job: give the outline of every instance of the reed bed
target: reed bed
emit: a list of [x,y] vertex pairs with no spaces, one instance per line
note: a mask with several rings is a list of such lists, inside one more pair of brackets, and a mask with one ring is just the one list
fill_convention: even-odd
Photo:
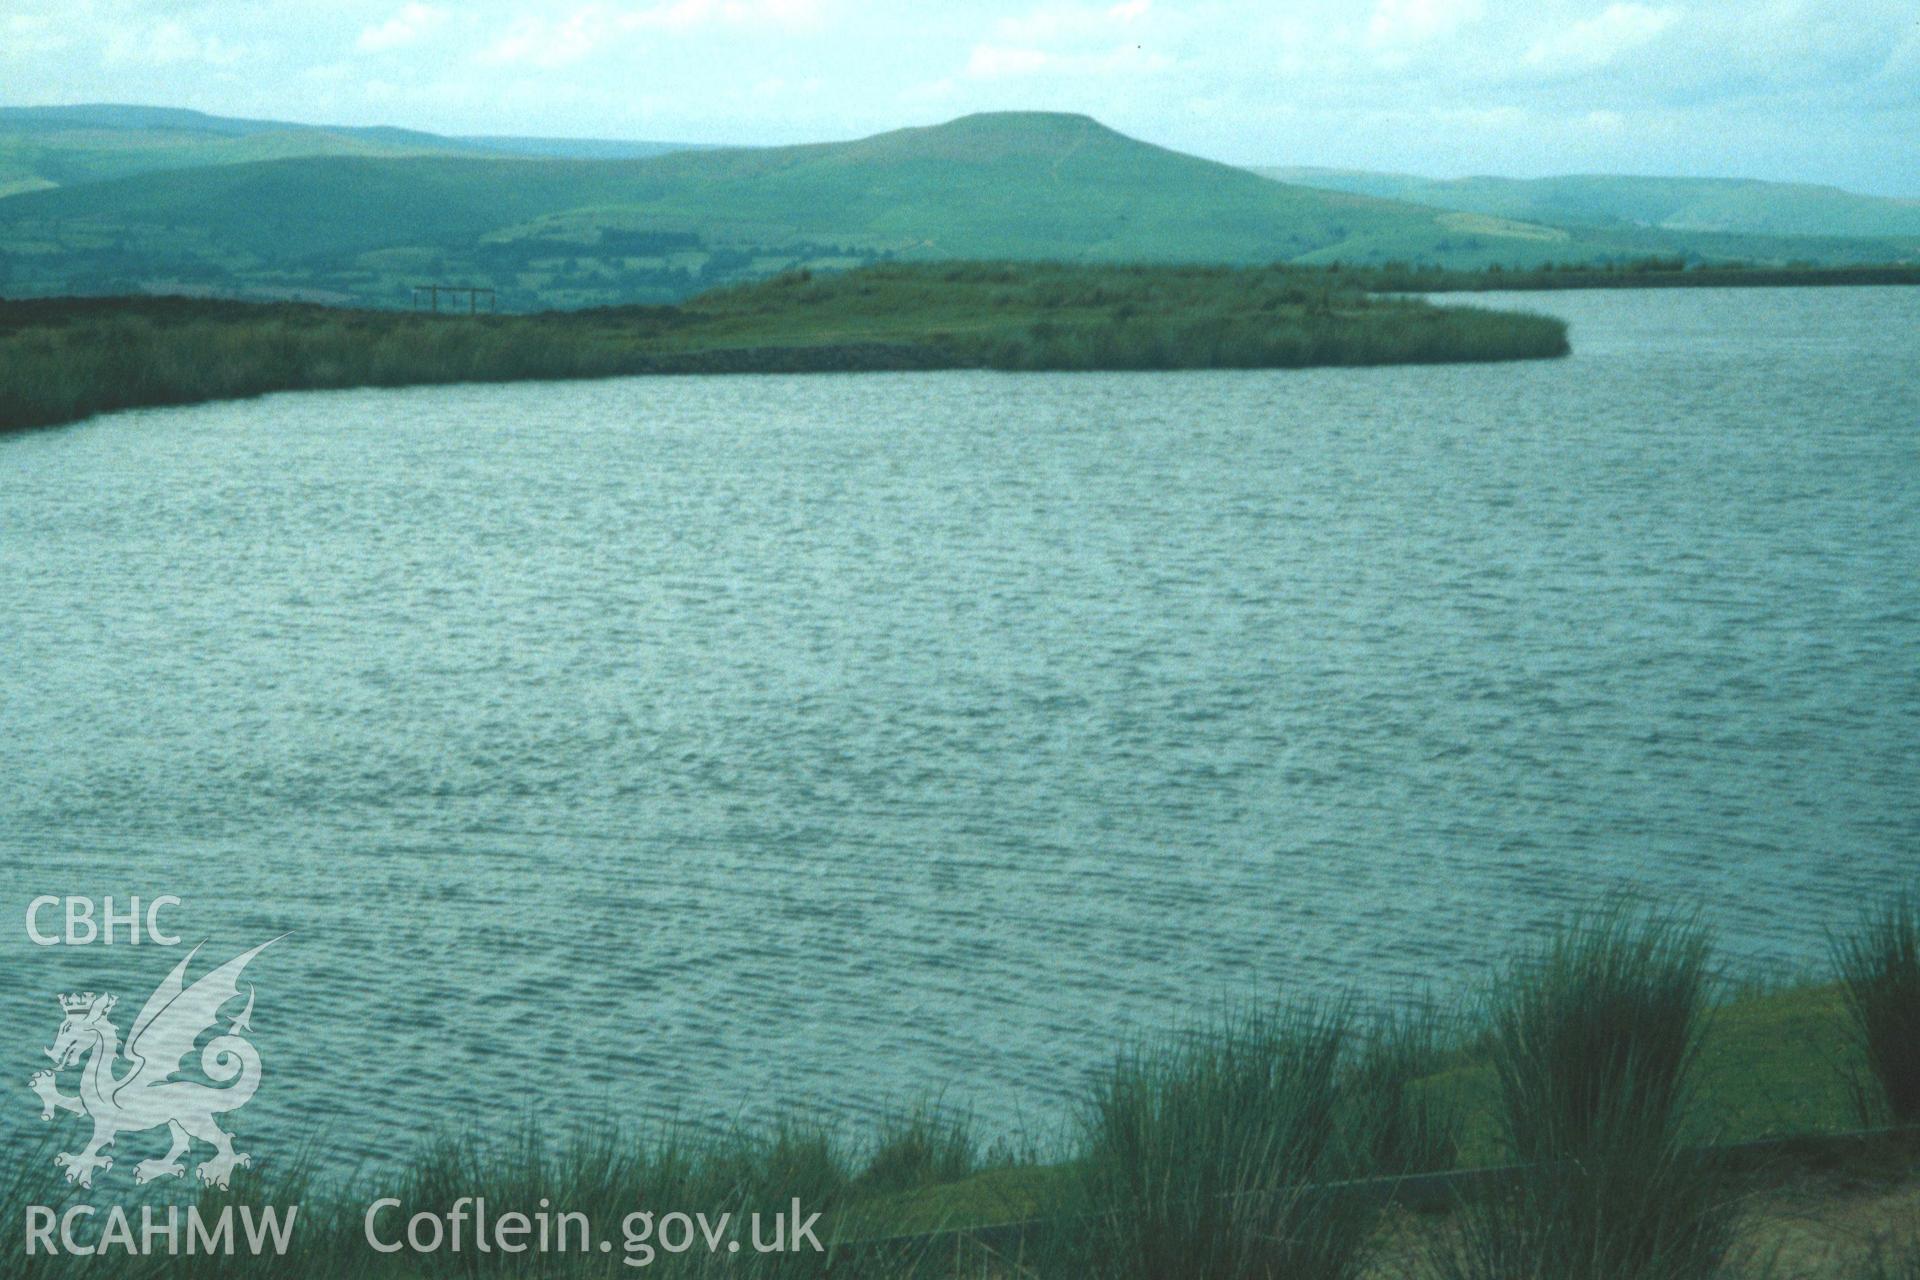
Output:
[[0,430],[59,424],[121,409],[249,397],[274,391],[682,373],[825,372],[966,368],[1030,371],[1153,370],[1548,359],[1568,352],[1565,324],[1546,317],[1374,299],[1339,278],[1294,270],[1035,264],[884,265],[830,277],[799,273],[708,293],[675,307],[632,307],[534,315],[454,316],[159,298],[60,299],[0,302]]
[[1149,1043],[1122,1055],[1095,1087],[1089,1103],[1077,1226],[1056,1240],[1058,1273],[1125,1280],[1192,1275],[1228,1280],[1347,1280],[1361,1274],[1379,1208],[1325,1185],[1352,1171],[1340,1161],[1341,1063],[1351,1037],[1351,1015],[1344,1007],[1309,1004],[1236,1014],[1218,1026],[1168,1041]]

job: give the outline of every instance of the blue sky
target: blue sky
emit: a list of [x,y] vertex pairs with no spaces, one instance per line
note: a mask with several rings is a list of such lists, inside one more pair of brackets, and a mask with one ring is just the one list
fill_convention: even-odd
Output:
[[1872,192],[1920,197],[1920,5],[1913,0],[1272,0],[855,4],[846,0],[366,0],[9,0],[0,18],[0,103],[136,102],[313,122],[395,124],[444,132],[544,134],[739,143],[838,139],[995,108],[1083,111],[1137,137],[1231,162],[1326,165],[1435,174],[1613,172],[1740,176],[1826,182]]

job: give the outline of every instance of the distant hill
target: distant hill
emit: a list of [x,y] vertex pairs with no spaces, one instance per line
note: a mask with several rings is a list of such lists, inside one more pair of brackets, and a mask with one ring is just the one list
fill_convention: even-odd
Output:
[[1488,259],[1567,239],[1563,232],[1482,218],[1463,233],[1457,217],[1422,207],[1274,183],[1246,171],[1131,140],[1083,116],[1007,112],[846,142],[772,148],[685,150],[643,159],[511,159],[479,154],[327,155],[167,170],[17,195],[0,202],[0,289],[10,293],[182,289],[404,305],[414,281],[454,279],[497,287],[508,306],[572,306],[681,297],[696,288],[800,265],[834,267],[893,257],[1246,262],[1480,253]]
[[[165,291],[407,306],[414,282],[493,286],[504,308],[571,307],[676,299],[703,288],[796,267],[840,268],[883,259],[982,258],[1231,263],[1432,262],[1459,267],[1624,260],[1656,254],[1769,261],[1809,256],[1840,263],[1920,256],[1920,241],[1798,241],[1623,228],[1575,229],[1273,181],[1242,169],[1149,145],[1075,114],[993,113],[841,143],[762,148],[679,150],[644,158],[535,158],[492,151],[512,140],[442,139],[390,130],[337,132],[338,153],[164,169],[23,193],[0,201],[0,294]],[[216,122],[221,145],[285,146],[286,134],[239,121]],[[167,115],[135,118],[140,128],[171,129],[180,122]]]
[[1612,176],[1571,176],[1527,180],[1491,177],[1438,180],[1408,175],[1308,168],[1257,168],[1253,171],[1281,182],[1423,204],[1439,208],[1569,226],[1792,236],[1920,237],[1920,202],[1863,195],[1828,186],[1743,180]]
[[0,108],[0,197],[163,170],[328,155],[403,157],[430,155],[504,155],[593,158],[631,158],[658,155],[678,148],[676,144],[520,137],[451,137],[391,127],[322,126],[215,116],[191,110],[127,105],[94,104],[73,106]]
[[606,139],[552,138],[529,136],[460,136],[450,140],[476,149],[499,154],[551,158],[597,159],[627,159],[648,158],[676,151],[714,149],[704,144],[676,143]]

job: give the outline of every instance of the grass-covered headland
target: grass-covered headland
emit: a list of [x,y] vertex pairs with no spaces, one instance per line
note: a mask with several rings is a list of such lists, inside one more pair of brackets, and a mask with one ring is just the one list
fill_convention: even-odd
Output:
[[[1496,264],[1474,270],[1451,269],[1437,264],[1388,263],[1381,265],[1358,265],[1345,270],[1352,280],[1375,292],[1417,293],[1612,289],[1829,287],[1920,285],[1920,264],[1900,263],[1822,266],[1808,263],[1778,266],[1757,265],[1735,261],[1709,262],[1654,256],[1601,264],[1575,262],[1506,267]],[[1328,268],[1339,275],[1342,267]]]
[[439,315],[173,298],[52,299],[0,302],[0,429],[57,424],[116,409],[241,397],[282,390],[651,374],[979,368],[1033,370],[1248,368],[1510,360],[1559,356],[1568,351],[1565,325],[1557,319],[1374,297],[1334,275],[1293,269],[951,263],[879,266],[838,275],[793,274],[703,294],[679,305],[494,316]]
[[[229,1192],[202,1191],[196,1207],[209,1223],[227,1206],[300,1206],[286,1257],[24,1256],[18,1227],[0,1255],[0,1274],[289,1277],[614,1276],[647,1270],[673,1276],[997,1277],[1006,1280],[1634,1280],[1916,1280],[1920,1275],[1920,911],[1911,895],[1872,910],[1834,942],[1835,980],[1773,990],[1738,989],[1718,969],[1709,934],[1692,920],[1610,904],[1573,920],[1512,958],[1483,992],[1458,1006],[1366,1020],[1347,1001],[1275,1002],[1127,1046],[1087,1082],[1076,1122],[1042,1151],[982,1143],[965,1118],[923,1106],[859,1134],[798,1120],[721,1136],[596,1130],[577,1140],[445,1138],[386,1178],[315,1182],[286,1159],[242,1172]],[[822,1252],[667,1250],[667,1215],[783,1213],[795,1202],[818,1214]],[[581,1214],[612,1251],[478,1252],[472,1199],[496,1221],[542,1209]],[[0,1219],[19,1225],[32,1205],[59,1207],[99,1196],[59,1184],[47,1150],[16,1153],[0,1183]],[[465,1251],[377,1252],[367,1244],[367,1207],[386,1197],[378,1234],[390,1244],[414,1215],[466,1225]],[[1813,1136],[1866,1127],[1844,1149]],[[1413,1181],[1428,1188],[1421,1213],[1407,1211]]]

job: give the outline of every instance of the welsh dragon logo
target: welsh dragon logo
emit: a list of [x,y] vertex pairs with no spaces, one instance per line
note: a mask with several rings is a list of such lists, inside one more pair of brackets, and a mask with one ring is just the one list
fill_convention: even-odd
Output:
[[[250,1155],[234,1150],[231,1135],[221,1129],[214,1117],[240,1108],[254,1096],[262,1074],[258,1050],[240,1033],[252,1031],[253,989],[248,986],[245,1008],[201,1048],[200,1069],[220,1087],[177,1077],[203,1034],[218,1024],[222,1008],[240,996],[239,979],[245,967],[276,939],[243,953],[187,986],[187,967],[200,948],[196,946],[147,999],[123,1046],[111,1016],[117,997],[89,992],[59,997],[64,1018],[53,1045],[45,1051],[56,1069],[38,1071],[28,1083],[43,1103],[42,1120],[51,1121],[60,1110],[91,1117],[95,1128],[83,1151],[54,1156],[69,1183],[91,1188],[94,1172],[111,1169],[114,1160],[102,1153],[120,1134],[167,1126],[172,1146],[163,1158],[141,1160],[134,1168],[135,1183],[186,1173],[182,1161],[195,1139],[211,1146],[214,1154],[195,1169],[201,1183],[227,1189],[233,1168],[251,1164]],[[85,1057],[77,1097],[61,1093],[55,1073],[75,1067]]]

